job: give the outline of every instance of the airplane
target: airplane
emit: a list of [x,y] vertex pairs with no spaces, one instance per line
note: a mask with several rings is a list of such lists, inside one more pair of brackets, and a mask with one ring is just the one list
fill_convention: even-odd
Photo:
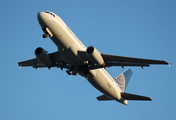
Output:
[[143,68],[148,67],[153,64],[157,64],[170,65],[169,63],[163,60],[156,60],[137,58],[120,56],[104,54],[99,52],[94,46],[89,46],[87,49],[84,45],[59,16],[54,13],[49,11],[39,12],[37,16],[38,21],[44,33],[42,38],[50,38],[54,42],[58,49],[59,50],[53,53],[49,53],[41,47],[36,48],[35,53],[36,58],[20,62],[18,62],[19,68],[22,66],[31,66],[36,69],[45,67],[49,69],[53,67],[61,68],[61,70],[66,69],[66,73],[69,75],[76,75],[78,74],[86,78],[92,86],[93,86],[98,90],[104,94],[98,97],[97,96],[98,101],[114,100],[125,105],[129,104],[127,100],[141,100],[149,101],[153,100],[149,97],[127,93],[126,94],[125,90],[131,77],[133,72],[129,68],[121,74],[114,79],[110,75],[107,71],[106,72],[107,67],[116,66],[120,66],[124,69],[124,66],[135,66]]

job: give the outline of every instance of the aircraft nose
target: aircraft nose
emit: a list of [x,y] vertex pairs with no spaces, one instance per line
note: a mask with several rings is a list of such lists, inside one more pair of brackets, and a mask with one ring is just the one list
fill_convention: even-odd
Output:
[[37,15],[38,20],[39,18],[41,13],[40,11]]
[[45,13],[41,12],[40,11],[37,15],[38,21],[44,20],[45,16]]
[[47,17],[46,13],[42,12],[39,12],[37,15],[37,17],[38,21],[41,26],[45,26],[45,24],[48,18]]

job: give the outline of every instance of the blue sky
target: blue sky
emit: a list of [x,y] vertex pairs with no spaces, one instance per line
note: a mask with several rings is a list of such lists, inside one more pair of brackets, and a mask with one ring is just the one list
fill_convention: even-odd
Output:
[[[23,1],[6,0],[1,2],[0,6],[1,14],[1,29],[0,52],[1,56],[0,95],[0,120],[36,120],[40,119],[44,120],[53,119],[74,120],[83,119],[87,120],[94,119],[99,119],[103,120],[112,119],[141,119],[145,120],[152,119],[158,119],[162,120],[175,118],[176,104],[176,87],[176,74],[175,70],[176,50],[176,1],[172,0],[164,1],[166,0],[128,0],[124,1],[120,0],[109,1],[99,0],[91,0],[87,1],[79,0],[70,1],[66,0],[54,1],[56,0],[45,1],[47,0],[39,1],[37,0]],[[91,86],[86,79],[80,76],[68,76],[65,71],[55,68],[49,69],[40,69],[37,71],[31,67],[18,69],[18,62],[29,59],[34,58],[34,50],[38,47],[42,47],[49,52],[53,52],[57,50],[56,45],[49,39],[42,39],[42,31],[37,20],[37,13],[41,11],[52,11],[61,17],[70,28],[85,45],[87,47],[91,45],[96,47],[100,52],[108,54],[153,59],[165,60],[171,63],[171,67],[159,65],[142,69],[137,67],[130,67],[133,72],[132,77],[125,92],[148,96],[152,98],[152,102],[129,101],[129,104],[126,106],[114,101],[106,102],[97,102],[96,97],[102,94]],[[112,67],[107,70],[114,78],[126,69],[119,67]]]

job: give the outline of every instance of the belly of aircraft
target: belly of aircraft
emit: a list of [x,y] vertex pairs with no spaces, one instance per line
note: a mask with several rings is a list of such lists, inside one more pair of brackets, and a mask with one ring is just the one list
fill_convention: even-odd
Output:
[[[68,34],[65,30],[64,27],[66,26],[60,26],[55,22],[51,20],[45,27],[46,27],[50,30],[53,35],[54,36],[50,37],[55,44],[56,44],[63,59],[69,64],[78,66],[81,65],[85,65],[84,61],[79,57],[78,52],[79,50],[83,50],[82,49],[78,47],[74,40]],[[98,70],[90,70],[90,74],[86,77],[91,84],[97,89],[101,92],[111,97],[112,98],[117,99],[117,96],[115,91],[111,84],[111,83],[108,82],[106,78],[101,71],[101,70],[96,69]]]
[[51,39],[57,46],[63,59],[69,64],[74,65],[84,65],[84,61],[80,58],[78,56],[78,50],[81,48],[78,48],[78,47],[74,42],[64,30],[65,29],[61,27],[63,26],[59,26],[56,22],[52,21],[49,25],[45,26],[48,27],[51,32],[52,32],[53,36],[52,38],[51,36]]
[[90,70],[90,75],[89,73],[88,77],[86,77],[87,79],[90,83],[92,85],[101,92],[116,100],[118,99],[115,91],[113,87],[110,82],[107,81],[105,77],[104,77],[100,71],[101,70],[96,69],[98,70]]

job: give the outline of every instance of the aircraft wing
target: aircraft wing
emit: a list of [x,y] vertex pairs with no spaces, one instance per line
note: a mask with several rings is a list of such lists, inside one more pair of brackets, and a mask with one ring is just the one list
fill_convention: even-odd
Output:
[[146,66],[150,66],[150,64],[161,64],[170,65],[169,63],[163,60],[157,60],[149,59],[135,58],[131,57],[117,56],[113,55],[101,54],[106,63],[106,67],[115,66],[121,66],[123,68],[125,66],[140,66],[142,68]]
[[[150,59],[136,58],[130,57],[118,56],[114,55],[104,54],[101,53],[101,55],[103,58],[105,62],[105,66],[99,66],[95,64],[92,63],[90,66],[90,69],[95,69],[103,67],[119,66],[121,66],[123,69],[125,65],[126,66],[138,66],[142,68],[147,67],[145,66],[149,67],[151,63],[152,64],[157,64],[170,65],[169,63],[163,60],[156,60]],[[87,56],[85,51],[79,51],[79,55],[82,56],[80,57],[86,61],[91,61]]]
[[[28,66],[32,66],[32,67],[37,69],[43,67],[48,67],[46,66],[42,63],[36,58],[33,59],[27,60],[26,61],[18,62],[19,67],[24,66],[24,67]],[[63,61],[63,60],[59,53],[60,52],[53,52],[55,53],[51,53],[49,54],[50,58],[54,61],[52,61],[53,63],[52,67],[60,67],[62,69],[63,68],[67,68],[69,67],[60,63]]]
[[45,67],[47,66],[44,65],[35,58],[36,59],[32,59],[24,61],[18,63],[19,67],[24,66],[24,67],[27,66],[31,66],[35,68],[40,66]]

